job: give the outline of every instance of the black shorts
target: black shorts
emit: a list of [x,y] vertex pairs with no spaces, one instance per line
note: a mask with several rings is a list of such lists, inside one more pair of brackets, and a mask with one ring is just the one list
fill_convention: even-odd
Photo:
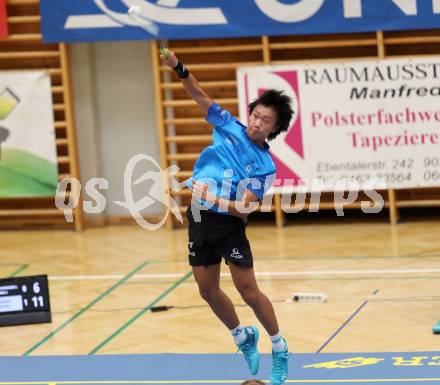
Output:
[[187,211],[187,216],[189,223],[188,231],[189,235],[188,250],[189,262],[191,266],[207,266],[221,263],[223,257],[227,263],[232,263],[239,266],[253,267],[253,259],[249,242],[246,236],[245,231],[246,224],[240,218],[230,215],[219,214],[209,210],[201,210],[201,222],[195,222],[190,206]]

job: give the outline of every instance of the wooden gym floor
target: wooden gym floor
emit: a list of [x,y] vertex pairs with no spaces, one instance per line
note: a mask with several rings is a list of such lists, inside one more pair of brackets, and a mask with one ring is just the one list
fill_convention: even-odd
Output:
[[[50,290],[53,319],[52,324],[0,327],[0,355],[137,354],[167,352],[186,353],[231,353],[235,349],[230,335],[199,297],[186,257],[186,229],[152,232],[133,226],[115,226],[87,230],[82,233],[59,231],[0,231],[0,276],[46,274],[50,275]],[[313,353],[318,351],[327,352],[431,351],[439,349],[440,335],[432,335],[431,328],[440,317],[440,221],[406,223],[393,227],[386,223],[342,222],[332,224],[292,224],[280,230],[269,224],[250,225],[247,234],[253,249],[257,277],[261,288],[273,302],[283,332],[293,352]],[[252,310],[244,306],[227,273],[227,267],[223,264],[222,286],[234,301],[243,325],[256,323]],[[292,292],[321,292],[329,295],[328,303],[286,303]],[[270,343],[263,330],[260,345],[262,352],[270,352]],[[174,306],[166,311],[150,313],[151,306]]]

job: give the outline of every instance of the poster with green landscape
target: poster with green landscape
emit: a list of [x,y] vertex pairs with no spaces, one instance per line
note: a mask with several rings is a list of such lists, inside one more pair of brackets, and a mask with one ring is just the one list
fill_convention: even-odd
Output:
[[0,197],[21,197],[54,196],[57,187],[58,177],[56,146],[50,77],[47,72],[39,71],[0,71]]

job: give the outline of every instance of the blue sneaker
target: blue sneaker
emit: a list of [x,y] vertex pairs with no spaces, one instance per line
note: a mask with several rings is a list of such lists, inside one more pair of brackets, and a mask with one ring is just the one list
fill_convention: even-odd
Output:
[[288,371],[288,366],[289,354],[287,346],[286,350],[281,352],[276,352],[272,351],[272,366],[270,376],[270,380],[273,385],[280,385],[284,383],[287,377]]
[[244,327],[247,337],[246,341],[240,345],[238,345],[238,350],[242,352],[247,363],[250,371],[252,375],[256,375],[259,369],[260,359],[260,355],[258,350],[257,345],[259,338],[259,333],[257,328],[253,326]]
[[433,333],[436,334],[440,334],[440,321],[438,321],[438,323],[433,326]]

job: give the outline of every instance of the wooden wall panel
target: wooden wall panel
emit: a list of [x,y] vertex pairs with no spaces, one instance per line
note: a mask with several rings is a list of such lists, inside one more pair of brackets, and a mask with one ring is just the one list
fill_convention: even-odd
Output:
[[[62,44],[43,44],[40,28],[39,0],[7,0],[9,34],[8,38],[0,40],[0,70],[30,70],[35,69],[46,70],[50,73],[51,79],[57,150],[60,179],[66,177],[79,178],[79,173],[76,146],[75,128],[73,116],[73,105],[71,91],[68,52],[66,45]],[[55,207],[54,197],[42,197],[40,198],[28,198],[0,199],[0,226],[6,226],[32,224],[51,224],[79,230],[83,229],[83,217],[80,199],[80,204],[74,212],[74,225],[66,223],[63,213]]]

